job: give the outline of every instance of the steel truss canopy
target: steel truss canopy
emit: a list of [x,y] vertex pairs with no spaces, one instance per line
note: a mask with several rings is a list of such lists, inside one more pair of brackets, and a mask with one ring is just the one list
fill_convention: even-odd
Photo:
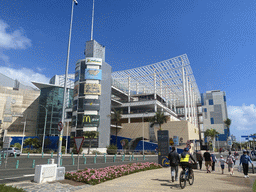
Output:
[[187,80],[189,85],[191,85],[192,90],[195,94],[196,101],[199,102],[201,101],[200,93],[190,65],[190,63],[186,54],[163,61],[153,64],[145,66],[122,71],[112,72],[112,85],[122,90],[127,93],[129,93],[129,86],[130,88],[130,95],[132,96],[138,94],[149,94],[155,93],[155,82],[156,84],[156,94],[160,95],[165,99],[172,100],[176,100],[177,102],[184,103],[183,94],[183,82],[182,69],[184,66],[185,82],[185,86]]

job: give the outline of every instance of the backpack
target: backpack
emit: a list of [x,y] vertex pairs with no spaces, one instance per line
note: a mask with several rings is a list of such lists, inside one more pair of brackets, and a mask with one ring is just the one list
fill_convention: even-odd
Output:
[[233,164],[233,158],[230,154],[227,159],[227,163],[229,164]]

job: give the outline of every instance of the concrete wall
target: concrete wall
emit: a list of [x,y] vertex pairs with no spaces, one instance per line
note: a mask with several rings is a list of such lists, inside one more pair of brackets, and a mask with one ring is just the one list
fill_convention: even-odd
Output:
[[[1,128],[4,130],[8,130],[7,136],[22,136],[23,132],[24,125],[25,117],[26,116],[26,129],[25,136],[35,136],[36,125],[37,121],[38,100],[39,94],[40,96],[40,91],[34,90],[22,90],[24,89],[15,90],[11,87],[0,87],[0,119],[2,122]],[[24,113],[23,117],[18,117],[22,115]]]
[[[168,121],[168,122],[162,125],[162,130],[168,130],[169,132],[169,137],[178,136],[183,138],[183,139],[184,144],[187,140],[195,140],[193,139],[199,140],[199,132],[198,128],[197,128],[189,122],[185,121]],[[116,135],[131,138],[142,137],[143,135],[143,123],[124,123],[126,124],[122,124],[122,129],[118,129],[118,134]],[[144,137],[148,139],[149,137],[149,127],[150,123],[146,122],[144,124]],[[115,132],[115,128],[111,128],[111,134],[113,135],[117,134]],[[157,140],[157,133],[158,127],[155,127],[154,130],[156,138]]]

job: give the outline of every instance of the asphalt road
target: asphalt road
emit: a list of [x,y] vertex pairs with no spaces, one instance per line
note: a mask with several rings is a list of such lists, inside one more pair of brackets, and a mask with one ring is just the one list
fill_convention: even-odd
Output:
[[[49,156],[43,158],[39,156],[33,157],[32,156],[28,158],[25,156],[21,156],[16,158],[12,157],[8,157],[7,167],[5,168],[4,164],[4,160],[2,157],[2,164],[0,170],[0,184],[17,182],[29,180],[33,180],[34,178],[35,168],[32,168],[32,163],[35,159],[35,165],[46,164],[48,163]],[[79,169],[90,168],[102,168],[115,165],[127,164],[131,163],[140,162],[157,162],[158,158],[155,154],[155,156],[145,156],[145,160],[143,160],[143,156],[135,156],[135,158],[130,161],[129,156],[125,156],[124,163],[121,156],[117,156],[115,162],[113,162],[113,156],[106,156],[106,164],[104,160],[104,156],[98,156],[95,165],[93,156],[86,157],[86,164],[84,164],[84,158],[80,156],[79,159]],[[73,166],[73,161],[71,157],[63,157],[63,165],[66,169],[66,171],[73,171],[77,170],[77,157],[74,157],[75,161]],[[19,166],[16,170],[16,163],[19,159]],[[138,157],[138,162],[137,160]]]

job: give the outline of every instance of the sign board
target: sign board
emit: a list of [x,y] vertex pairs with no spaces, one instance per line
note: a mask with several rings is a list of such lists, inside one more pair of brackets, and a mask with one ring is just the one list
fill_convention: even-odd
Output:
[[102,80],[102,70],[100,69],[85,69],[85,79],[100,80]]
[[101,95],[101,84],[93,84],[87,83],[85,84],[84,85],[84,94],[87,95],[87,94],[92,95]]
[[179,137],[177,136],[173,136],[173,141],[175,146],[178,146],[179,144]]
[[157,131],[158,137],[158,163],[162,165],[162,166],[166,166],[167,165],[162,163],[165,162],[162,160],[166,158],[166,155],[168,158],[169,150],[169,134],[168,130],[159,130]]
[[99,115],[84,115],[83,120],[83,125],[86,127],[97,127],[99,125],[100,117]]
[[76,97],[78,95],[79,85],[75,85],[73,93],[73,97]]
[[86,64],[89,65],[102,65],[102,59],[101,58],[87,57],[86,58]]
[[100,110],[100,100],[94,99],[84,99],[83,102],[83,109],[86,110]]
[[231,146],[232,146],[232,140],[228,140],[228,145]]
[[82,146],[84,141],[84,137],[74,137],[74,141],[76,148],[78,155],[79,153],[79,152]]
[[63,129],[63,125],[62,122],[59,122],[58,125],[58,131],[61,131]]

